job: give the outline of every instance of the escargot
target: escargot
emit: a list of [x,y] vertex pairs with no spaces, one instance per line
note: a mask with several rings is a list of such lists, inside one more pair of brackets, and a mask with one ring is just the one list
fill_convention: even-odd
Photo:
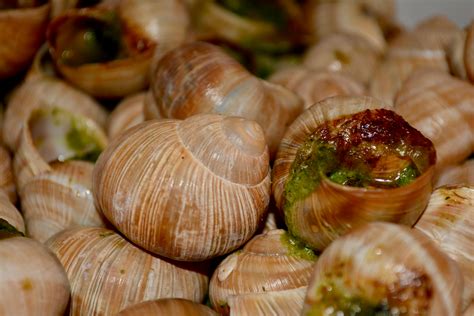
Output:
[[137,247],[113,231],[103,228],[91,228],[77,227],[60,232],[49,239],[46,244],[58,258],[64,267],[71,285],[70,315],[114,315],[129,306],[148,300],[163,298],[183,298],[198,302],[202,301],[207,291],[208,278],[206,274],[206,266],[195,267],[154,256]]
[[311,250],[282,230],[272,230],[261,235],[257,235],[240,250],[230,255],[222,261],[213,274],[210,284],[209,294],[212,305],[219,313],[229,314],[264,315],[272,314],[287,315],[299,315],[302,309],[303,299],[307,284],[317,257]]
[[390,106],[370,97],[343,97],[339,96],[326,99],[314,105],[301,114],[288,129],[280,145],[273,170],[273,192],[278,208],[284,212],[285,220],[290,233],[306,242],[312,248],[322,250],[333,240],[353,228],[370,221],[389,221],[410,225],[414,224],[427,204],[431,193],[436,153],[432,143],[392,110]]
[[286,128],[301,111],[303,107],[301,99],[295,94],[281,86],[270,83],[253,76],[241,65],[217,46],[201,42],[194,42],[180,47],[170,52],[160,59],[152,76],[151,87],[157,109],[153,111],[147,110],[147,114],[157,113],[162,117],[183,119],[199,113],[216,113],[235,116],[241,116],[259,123],[263,129],[271,154],[275,153],[279,142]]
[[117,316],[131,316],[154,315],[162,315],[185,316],[189,315],[202,316],[217,316],[218,314],[207,306],[183,299],[175,299],[170,298],[166,299],[162,299],[153,301],[148,301],[131,306],[121,311]]
[[169,119],[147,121],[131,128],[112,141],[100,157],[94,171],[93,190],[96,203],[113,225],[133,242],[152,252],[177,260],[199,261],[231,252],[251,238],[264,218],[270,195],[270,180],[268,148],[261,128],[256,122],[237,117],[227,117],[215,114],[200,114],[182,121]]
[[460,315],[461,309],[462,277],[456,264],[422,233],[414,229],[390,223],[369,223],[336,240],[325,250],[316,263],[305,300],[303,315],[416,315],[434,316],[439,315],[451,316]]

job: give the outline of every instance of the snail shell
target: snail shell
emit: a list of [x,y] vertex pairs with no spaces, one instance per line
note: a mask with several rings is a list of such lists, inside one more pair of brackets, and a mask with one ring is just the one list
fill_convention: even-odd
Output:
[[404,84],[397,96],[395,106],[397,113],[401,115],[413,126],[420,131],[433,142],[437,152],[437,171],[443,170],[447,166],[459,163],[465,160],[474,150],[474,87],[468,83],[453,77],[442,71],[429,69],[416,71]]
[[450,316],[460,315],[461,309],[462,277],[458,267],[449,257],[440,251],[428,237],[416,230],[406,227],[389,223],[370,223],[333,242],[323,253],[317,262],[307,293],[303,315],[325,315],[324,310],[331,309],[335,314],[357,310],[363,315],[381,313],[407,315],[425,315],[430,316],[441,315]]
[[12,163],[11,159],[10,154],[4,147],[0,145],[0,188],[8,197],[12,203],[16,203],[16,189],[14,180]]
[[474,303],[473,301],[465,311],[464,310],[463,316],[469,316],[474,314]]
[[[270,314],[287,315],[292,314],[299,315],[303,305],[299,305],[297,309],[289,310],[283,308],[296,305],[292,300],[298,297],[299,289],[306,287],[314,266],[316,257],[312,251],[293,239],[283,230],[273,230],[255,237],[245,245],[243,249],[232,254],[222,261],[215,271],[210,282],[209,294],[212,305],[218,312],[223,313],[254,315],[259,314],[266,315]],[[230,299],[234,301],[233,307],[245,302],[239,309],[239,313],[234,312],[229,303]],[[255,301],[251,298],[253,294],[257,295]],[[283,290],[287,295],[278,295]],[[302,295],[299,303],[303,304]]]
[[438,178],[436,184],[436,188],[444,185],[452,185],[459,184],[474,185],[474,160],[470,159],[459,165],[454,166],[444,169]]
[[[273,169],[273,192],[277,207],[284,211],[286,224],[293,235],[301,239],[314,249],[324,249],[330,242],[351,229],[371,221],[389,221],[410,225],[414,224],[427,204],[432,190],[435,154],[433,146],[430,142],[390,110],[390,106],[370,97],[339,97],[324,100],[314,105],[300,115],[288,129],[281,143]],[[391,188],[375,187],[361,187],[342,185],[333,181],[322,171],[318,171],[319,179],[307,180],[316,182],[314,188],[301,182],[301,187],[306,188],[303,195],[290,201],[286,192],[296,192],[300,189],[293,187],[287,190],[287,182],[300,178],[299,172],[294,172],[294,162],[306,150],[304,145],[318,127],[337,119],[377,109],[386,109],[382,112],[395,116],[398,121],[393,125],[389,124],[379,130],[365,134],[371,139],[385,134],[384,130],[389,126],[397,127],[396,131],[409,130],[411,139],[421,147],[426,149],[427,165],[418,177],[408,184]],[[379,120],[374,118],[356,126],[368,126]],[[385,165],[382,159],[382,170],[391,172],[391,164]],[[385,132],[392,135],[395,130]],[[391,141],[396,139],[391,137]]]
[[22,233],[25,233],[25,226],[23,218],[20,213],[12,203],[4,192],[0,191],[0,221],[2,220],[7,221],[9,225],[13,226],[16,230]]
[[439,246],[441,250],[457,263],[460,268],[464,278],[463,305],[466,308],[474,299],[474,251],[473,247],[474,233],[474,186],[456,186],[454,187],[442,187],[435,190],[432,194],[429,204],[415,227],[427,235]]
[[[286,128],[300,112],[303,106],[302,101],[292,92],[280,86],[262,80],[252,75],[234,59],[216,46],[201,42],[194,42],[180,47],[166,54],[158,63],[152,77],[151,88],[158,110],[160,117],[183,119],[199,113],[216,113],[234,116],[241,116],[247,119],[254,120],[262,126],[271,154],[276,152],[279,142]],[[151,111],[145,112],[152,115]]]
[[17,235],[11,234],[4,235],[3,232],[0,241],[0,280],[2,285],[0,288],[0,315],[17,315],[21,316],[34,315],[64,315],[69,301],[70,289],[68,280],[65,271],[57,259],[45,246],[34,240]]
[[22,209],[28,231],[29,236],[41,242],[45,242],[48,238],[65,229],[77,226],[84,226],[101,227],[105,226],[105,220],[101,214],[95,209],[92,192],[92,175],[94,166],[92,163],[84,161],[69,161],[62,163],[53,163],[49,172],[36,176],[24,186],[21,197]]
[[105,126],[107,115],[106,111],[91,97],[59,79],[49,75],[46,66],[42,64],[46,56],[47,51],[46,46],[42,47],[36,56],[33,64],[28,75],[28,79],[18,88],[15,90],[9,99],[5,115],[3,126],[3,139],[5,143],[12,151],[16,150],[19,137],[23,124],[35,109],[46,107],[60,107],[72,112],[83,115],[95,121],[101,126]]
[[466,71],[467,75],[471,82],[474,82],[474,21],[468,26],[464,53],[464,62],[466,69]]
[[369,82],[375,70],[379,60],[379,53],[364,38],[354,34],[342,33],[329,34],[323,38],[316,44],[310,47],[305,53],[303,59],[304,66],[316,70],[326,69],[330,71],[339,72],[352,78],[365,85]]
[[0,41],[2,44],[0,48],[0,79],[4,79],[13,75],[26,68],[33,58],[36,52],[43,42],[45,32],[48,21],[48,16],[50,7],[48,3],[36,7],[0,10]]
[[447,49],[447,57],[451,72],[457,77],[467,81],[467,76],[466,69],[464,61],[464,53],[466,44],[467,32],[461,32],[455,36],[451,44]]
[[349,77],[343,75],[336,72],[322,71],[317,71],[299,66],[295,66],[282,69],[273,74],[268,80],[272,82],[283,86],[299,95],[303,100],[305,109],[318,102],[326,98],[339,95],[361,95],[365,94],[365,88],[359,83],[353,80]]
[[74,114],[59,108],[44,108],[33,111],[25,124],[20,136],[19,145],[14,157],[13,166],[18,191],[22,197],[22,187],[37,175],[51,171],[51,166],[48,164],[55,161],[64,161],[72,159],[82,159],[94,161],[107,144],[107,139],[104,133],[98,125],[93,121],[82,116]]
[[154,315],[162,315],[185,316],[191,315],[200,316],[217,316],[218,314],[207,306],[183,299],[161,299],[159,300],[143,302],[129,307],[117,314],[117,316],[131,316]]
[[154,256],[138,248],[113,231],[102,228],[75,228],[66,230],[49,239],[46,244],[54,253],[64,266],[71,284],[71,290],[70,315],[114,315],[128,306],[148,300],[170,297],[183,298],[199,302],[203,300],[207,290],[208,277],[196,267],[191,267]]
[[260,126],[255,122],[236,117],[226,117],[214,114],[204,114],[191,117],[183,121],[175,120],[148,121],[135,126],[111,142],[99,159],[94,170],[93,192],[98,206],[115,227],[136,244],[152,252],[177,260],[199,261],[231,252],[251,238],[264,217],[269,201],[270,182],[268,150]]
[[146,92],[143,92],[129,96],[122,100],[109,116],[107,133],[109,139],[112,139],[122,132],[144,121],[144,109],[145,99],[148,93]]

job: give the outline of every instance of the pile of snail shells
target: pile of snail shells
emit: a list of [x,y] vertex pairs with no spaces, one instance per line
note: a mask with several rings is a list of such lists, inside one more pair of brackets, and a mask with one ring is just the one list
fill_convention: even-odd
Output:
[[[435,16],[420,22],[412,31],[402,29],[395,18],[395,1],[368,0],[306,1],[278,1],[275,5],[286,10],[288,32],[256,16],[239,16],[234,8],[244,1],[126,0],[83,1],[71,0],[0,1],[0,81],[0,131],[0,266],[0,315],[143,315],[155,313],[179,315],[453,315],[471,316],[474,304],[473,272],[474,175],[474,98],[474,22],[463,29],[445,17]],[[411,183],[389,188],[361,187],[335,182],[328,173],[319,174],[313,184],[296,188],[305,194],[291,201],[294,176],[310,155],[316,131],[364,116],[380,123],[379,113],[398,119],[398,129],[413,127],[425,138],[413,146],[426,147],[427,162]],[[234,57],[253,46],[271,60],[272,75],[261,79]],[[390,156],[382,161],[378,175],[383,178],[406,162]],[[410,143],[382,127],[371,136],[383,134],[394,143]]]

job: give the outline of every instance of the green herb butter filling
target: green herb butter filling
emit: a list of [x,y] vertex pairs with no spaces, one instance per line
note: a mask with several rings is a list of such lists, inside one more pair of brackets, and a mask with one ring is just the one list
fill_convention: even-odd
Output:
[[24,234],[19,231],[7,221],[5,219],[1,218],[0,219],[0,240],[6,238],[14,236],[24,236]]
[[293,256],[302,259],[312,261],[316,261],[317,257],[313,250],[305,246],[303,242],[292,236],[288,233],[287,232],[281,235],[281,242],[287,247],[289,256]]

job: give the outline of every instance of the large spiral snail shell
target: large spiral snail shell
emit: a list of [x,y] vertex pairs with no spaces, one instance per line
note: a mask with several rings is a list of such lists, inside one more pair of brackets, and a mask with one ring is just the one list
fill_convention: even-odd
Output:
[[[283,230],[273,230],[255,237],[245,245],[243,249],[230,255],[218,266],[211,279],[209,294],[213,306],[219,313],[234,314],[233,308],[245,304],[238,309],[248,315],[257,314],[267,315],[273,313],[284,315],[299,315],[302,308],[302,297],[298,300],[300,292],[304,292],[313,269],[316,257],[311,250],[296,242]],[[292,305],[299,307],[293,310],[284,308]],[[285,293],[286,300],[280,297],[281,292]],[[243,304],[233,304],[239,301]]]
[[275,153],[279,142],[286,128],[300,112],[304,106],[298,96],[283,87],[262,80],[250,74],[244,67],[218,47],[207,43],[196,42],[181,46],[165,55],[158,63],[151,80],[151,87],[158,111],[161,117],[182,119],[200,113],[216,113],[234,116],[240,116],[255,121],[260,124],[264,131],[271,154]]
[[66,270],[71,286],[70,315],[114,315],[127,307],[144,301],[168,297],[183,298],[198,302],[203,300],[207,290],[208,279],[203,268],[189,267],[184,264],[169,261],[150,254],[135,246],[113,231],[102,228],[84,228],[80,227],[63,231],[50,238],[46,244],[60,260]]
[[185,316],[191,315],[196,316],[217,316],[218,314],[207,306],[183,299],[169,298],[140,303],[129,307],[121,311],[117,316],[131,316],[154,315],[162,315]]
[[[391,110],[390,106],[370,97],[332,97],[315,104],[298,117],[288,129],[281,143],[273,169],[273,192],[277,206],[285,212],[285,221],[291,233],[300,238],[313,248],[322,250],[333,240],[353,228],[370,221],[389,221],[410,225],[414,224],[427,204],[432,190],[432,181],[434,173],[435,152],[432,143],[411,127]],[[410,131],[410,136],[396,136],[409,138],[415,148],[425,148],[427,157],[420,175],[408,184],[389,188],[381,187],[362,187],[342,185],[331,180],[328,175],[317,171],[307,181],[315,181],[314,187],[302,181],[298,187],[298,179],[306,179],[305,170],[309,170],[307,174],[312,174],[309,160],[307,167],[300,170],[297,163],[306,152],[312,135],[318,127],[342,117],[351,117],[358,113],[388,113],[400,122],[393,125],[389,124],[373,132],[362,133],[369,139],[383,135],[392,135],[396,131]],[[379,121],[376,117],[357,124],[362,130]],[[393,166],[389,161],[379,160],[383,170],[389,173]],[[396,141],[407,142],[408,138],[397,140],[390,136],[388,142]],[[349,131],[347,136],[347,145],[352,143]],[[318,163],[330,158],[313,159]],[[394,130],[382,132],[391,125]],[[313,157],[311,153],[309,150],[309,157]]]
[[446,254],[442,253],[428,237],[419,231],[402,226],[389,223],[370,223],[333,242],[323,253],[318,260],[307,293],[303,315],[328,315],[324,312],[328,310],[334,311],[334,315],[341,313],[350,315],[350,311],[357,310],[362,315],[374,315],[378,313],[392,315],[397,314],[402,315],[453,316],[460,315],[461,310],[462,276],[456,264]]
[[250,239],[263,219],[269,202],[270,180],[268,151],[262,130],[257,123],[240,118],[211,114],[201,114],[182,120],[160,120],[148,121],[133,127],[111,142],[99,159],[94,170],[93,190],[97,204],[111,223],[133,242],[150,251],[173,259],[198,261],[231,252]]

